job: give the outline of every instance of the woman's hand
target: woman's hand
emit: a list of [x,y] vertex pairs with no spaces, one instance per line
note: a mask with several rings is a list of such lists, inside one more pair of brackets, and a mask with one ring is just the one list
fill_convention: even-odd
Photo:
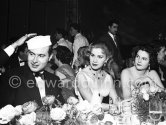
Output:
[[[154,82],[149,76],[143,76],[145,77],[141,77],[136,80],[135,79],[135,84],[139,89],[142,85],[143,87],[143,89],[149,90],[151,91],[149,92],[154,92],[161,91],[164,89],[161,87],[156,83],[155,84],[155,80]],[[143,91],[144,94],[144,90]]]
[[151,85],[156,83],[148,76],[144,76],[142,77],[141,77],[137,79],[134,81],[136,86],[139,87],[142,85],[147,84]]

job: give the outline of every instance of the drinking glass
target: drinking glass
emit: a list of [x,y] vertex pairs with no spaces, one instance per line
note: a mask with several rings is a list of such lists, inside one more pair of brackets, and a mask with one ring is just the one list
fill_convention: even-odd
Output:
[[126,116],[131,116],[132,114],[132,105],[131,107],[132,103],[132,99],[126,99],[122,101],[121,104],[121,113]]
[[164,117],[165,120],[166,118],[166,101],[165,99],[162,103],[162,114]]
[[149,101],[149,115],[152,120],[153,120],[155,125],[156,125],[156,122],[159,121],[162,115],[162,101],[160,99],[156,98],[152,99]]

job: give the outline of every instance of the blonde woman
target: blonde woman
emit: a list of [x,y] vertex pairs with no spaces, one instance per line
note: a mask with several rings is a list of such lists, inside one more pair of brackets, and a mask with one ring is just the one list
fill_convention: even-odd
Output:
[[107,73],[103,70],[104,65],[106,64],[109,57],[109,53],[108,49],[106,45],[102,43],[95,43],[90,46],[90,58],[89,56],[90,61],[90,65],[81,70],[77,75],[76,80],[77,85],[76,86],[76,93],[80,99],[86,100],[91,103],[95,103],[102,104],[102,108],[105,110],[108,110],[109,108],[109,104],[103,103],[102,102],[104,97],[108,96],[109,95],[113,102],[114,103],[116,103],[118,98],[117,94],[114,87],[112,76]]

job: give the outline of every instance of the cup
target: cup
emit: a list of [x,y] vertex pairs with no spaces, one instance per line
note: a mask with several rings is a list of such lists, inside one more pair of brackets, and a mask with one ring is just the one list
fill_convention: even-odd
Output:
[[109,107],[109,113],[112,115],[119,115],[120,113],[119,107],[118,106],[114,104],[110,104]]
[[132,103],[131,101],[133,100],[129,99],[125,99],[127,100],[123,100],[121,103],[121,111],[123,115],[127,115],[131,116],[132,114],[132,105],[131,107]]

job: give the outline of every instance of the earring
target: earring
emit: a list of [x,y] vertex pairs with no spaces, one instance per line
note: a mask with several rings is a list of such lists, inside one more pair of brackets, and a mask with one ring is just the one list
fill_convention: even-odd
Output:
[[150,63],[148,69],[150,72]]
[[105,67],[107,63],[106,61],[103,65]]

